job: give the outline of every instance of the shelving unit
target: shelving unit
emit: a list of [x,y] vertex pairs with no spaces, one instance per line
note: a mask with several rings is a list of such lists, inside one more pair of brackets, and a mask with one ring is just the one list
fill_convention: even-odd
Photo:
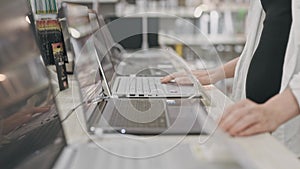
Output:
[[[94,0],[63,0],[61,1],[67,2],[82,3],[92,3],[96,1]],[[97,2],[102,3],[116,3],[119,1],[117,0],[96,0]]]
[[[170,4],[168,0],[150,0],[144,1],[145,7],[141,7],[141,0],[132,1],[126,0],[96,0],[99,4],[99,13],[105,16],[113,16],[125,18],[140,18],[145,17],[151,19],[158,19],[158,43],[161,45],[170,46],[176,48],[176,46],[181,45],[184,57],[184,48],[190,46],[194,48],[201,48],[206,45],[215,46],[222,46],[221,49],[226,47],[226,50],[219,50],[220,54],[219,54],[226,62],[230,57],[233,58],[239,56],[241,49],[246,42],[245,29],[245,21],[250,0],[248,1],[229,1],[231,0],[223,1],[198,1],[198,3],[188,5],[182,0],[178,1],[177,6]],[[214,12],[218,13],[219,28],[217,33],[211,33],[210,26],[211,28],[211,16]],[[95,5],[95,0],[63,0],[69,2],[74,2],[88,5],[91,9],[91,5]],[[201,20],[204,15],[208,16],[207,27],[208,31],[202,31]],[[177,23],[180,19],[188,21],[184,23],[190,22],[190,26],[186,27]],[[231,21],[229,22],[223,18],[229,13]],[[229,24],[229,30],[224,24]],[[164,1],[164,5],[160,4]],[[163,36],[165,35],[171,35],[169,36]],[[205,36],[199,34],[204,34]],[[237,48],[240,50],[235,50]]]
[[176,35],[172,36],[177,38],[176,39],[171,37],[172,35],[170,37],[164,36],[159,36],[159,43],[163,45],[175,45],[181,43],[185,44],[186,45],[194,45],[192,46],[199,45],[207,45],[207,43],[209,43],[215,45],[224,44],[222,45],[227,45],[244,44],[246,40],[245,36],[244,34],[241,34],[232,36],[228,35],[221,35],[213,36],[209,35],[206,37],[205,37],[202,35]]
[[[211,3],[209,4],[200,4],[197,6],[189,6],[167,7],[163,8],[157,5],[153,7],[150,5],[146,8],[142,8],[137,5],[129,4],[125,4],[121,5],[122,8],[116,6],[116,12],[115,14],[117,17],[134,18],[140,17],[155,18],[159,19],[159,35],[165,34],[170,35],[174,34],[177,39],[171,38],[164,36],[159,36],[159,43],[162,45],[168,45],[170,46],[180,44],[197,46],[206,45],[208,42],[214,45],[242,45],[246,42],[245,33],[244,31],[240,31],[246,29],[243,23],[239,23],[238,28],[230,30],[222,30],[218,30],[218,33],[210,34],[209,32],[205,34],[207,38],[203,40],[203,36],[198,35],[201,30],[200,22],[201,18],[205,14],[211,15],[212,11],[218,13],[219,17],[224,17],[224,13],[229,12],[232,20],[234,20],[233,16],[244,22],[248,8],[249,4],[246,3],[220,2],[216,4]],[[176,21],[178,19],[186,20],[195,26],[190,27],[189,33],[176,32]],[[183,28],[177,28],[178,29],[185,30],[184,26]],[[207,27],[210,27],[210,19],[209,22]],[[237,25],[230,25],[230,27],[234,27]],[[228,24],[227,21],[222,21],[226,24]],[[224,25],[222,25],[224,29]]]
[[[195,15],[195,9],[198,7],[187,7],[167,8],[158,8],[154,9],[148,8],[145,10],[140,9],[133,5],[129,5],[123,9],[121,13],[117,13],[115,14],[119,17],[138,17],[145,16],[149,17],[168,18],[174,18],[178,17],[191,18],[200,18],[196,16]],[[204,10],[202,12],[218,11],[219,12],[229,11],[234,12],[247,11],[248,7],[248,4],[233,4],[231,3],[229,4],[217,6],[206,6]]]
[[[200,4],[197,6],[179,6],[175,8],[169,7],[163,8],[159,6],[154,7],[150,5],[144,10],[137,5],[131,4],[123,4],[122,8],[118,10],[118,6],[121,2],[118,0],[95,0],[101,4],[109,3],[115,7],[114,15],[118,17],[123,17],[134,18],[146,16],[148,18],[157,18],[160,20],[164,20],[159,22],[159,34],[160,34],[171,28],[169,27],[165,28],[165,25],[161,24],[166,19],[172,20],[168,22],[175,22],[175,19],[180,18],[187,19],[196,24],[201,17],[201,15],[195,15],[196,9],[198,8],[202,10],[201,13],[208,13],[216,10],[220,14],[229,11],[232,13],[246,13],[249,5],[250,4],[246,3],[220,2],[216,4],[212,3],[208,4]],[[185,45],[202,45],[209,41],[212,44],[236,45],[244,44],[246,40],[244,32],[235,32],[231,34],[227,34],[222,32],[216,35],[212,35],[208,34],[207,37],[208,41],[202,38],[193,32],[189,34],[185,34],[179,35],[175,31],[175,33],[180,41],[162,36],[159,36],[159,43],[163,45],[173,45],[177,44],[181,41],[185,42]],[[94,0],[63,0],[69,2],[83,3],[90,4],[96,2]],[[195,26],[199,29],[199,24]],[[106,15],[104,14],[102,10],[100,13]],[[173,27],[177,25],[173,25],[172,29]],[[169,32],[166,34],[170,34]]]

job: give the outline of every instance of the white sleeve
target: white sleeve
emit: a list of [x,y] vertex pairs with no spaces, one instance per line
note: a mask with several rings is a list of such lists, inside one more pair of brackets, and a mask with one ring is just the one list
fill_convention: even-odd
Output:
[[248,30],[247,35],[247,40],[243,51],[236,66],[235,70],[233,86],[233,90],[231,98],[232,100],[237,101],[246,98],[245,89],[246,79],[249,66],[253,56],[253,54],[259,41],[261,34],[263,26],[264,15],[261,4],[259,0],[252,0],[250,5],[247,21],[247,26]]
[[295,46],[297,54],[296,55],[296,70],[290,82],[289,81],[289,86],[292,91],[298,102],[299,107],[300,105],[300,30],[299,32],[300,27],[300,23],[298,19],[295,19],[294,18],[298,17],[300,13],[300,2],[298,1],[294,1],[292,7],[293,13],[293,17],[294,21],[293,22],[293,28],[294,26],[293,33],[293,38],[295,41]]
[[300,72],[299,72],[293,76],[291,82],[290,80],[289,86],[292,91],[292,92],[296,98],[297,101],[299,106],[300,106]]

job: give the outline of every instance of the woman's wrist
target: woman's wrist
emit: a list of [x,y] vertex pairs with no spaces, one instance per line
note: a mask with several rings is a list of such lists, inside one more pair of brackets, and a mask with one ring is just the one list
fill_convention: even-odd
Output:
[[217,82],[225,79],[226,78],[225,75],[224,69],[221,67],[217,67],[219,68],[212,69],[210,73],[211,77],[211,82],[212,84],[217,83]]
[[269,127],[269,131],[272,132],[276,130],[280,125],[284,123],[284,117],[282,117],[284,114],[284,112],[282,112],[276,108],[276,107],[272,101],[268,101],[260,105],[264,113],[267,117],[271,123]]
[[299,115],[299,107],[298,103],[295,98],[291,90],[288,88],[286,90],[270,99],[265,103],[262,106],[266,108],[271,113],[273,117],[277,117],[273,119],[278,126],[277,127],[282,124],[286,122],[290,119],[298,115]]

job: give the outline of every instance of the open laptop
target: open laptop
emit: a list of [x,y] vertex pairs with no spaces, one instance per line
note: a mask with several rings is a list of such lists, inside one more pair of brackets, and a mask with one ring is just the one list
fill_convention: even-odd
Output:
[[[106,91],[105,86],[100,85],[103,79],[96,79],[100,76],[98,73],[99,67],[98,62],[98,56],[92,39],[88,39],[85,43],[85,47],[81,51],[81,55],[77,58],[75,68],[76,78],[78,81],[80,87],[80,91],[75,91],[80,93],[83,99],[82,102],[89,100],[98,100],[102,102],[98,104],[87,104],[84,111],[88,128],[92,132],[98,129],[104,130],[104,132],[115,132],[137,134],[158,134],[162,133],[167,134],[200,134],[202,129],[200,124],[196,121],[197,117],[197,113],[202,113],[206,114],[204,107],[199,98],[189,99],[175,98],[171,99],[163,98],[153,98],[149,99],[145,98],[119,98],[109,94],[107,96],[103,95],[103,89],[98,86],[102,86]],[[113,74],[113,66],[110,64],[105,64],[105,71],[109,73],[111,78]],[[109,89],[107,93],[111,93]],[[107,78],[105,83],[108,83]],[[106,60],[105,62],[110,62]]]
[[[146,69],[149,70],[147,67],[129,76],[121,76],[114,78],[112,77],[120,74],[116,70],[118,66],[113,62],[114,58],[112,54],[112,50],[115,43],[111,37],[110,33],[103,20],[90,10],[87,7],[75,4],[63,3],[64,12],[67,20],[68,26],[67,30],[72,33],[77,31],[78,36],[76,42],[73,38],[73,44],[82,44],[74,47],[75,51],[77,48],[76,53],[80,53],[83,51],[77,49],[88,48],[93,45],[87,45],[86,42],[95,44],[95,51],[100,59],[96,62],[99,64],[100,71],[105,89],[106,94],[110,96],[124,97],[145,98],[151,97],[160,98],[185,98],[193,96],[199,97],[201,95],[199,89],[197,82],[192,86],[187,86],[177,85],[176,83],[168,84],[160,84],[160,77],[153,76],[141,77],[141,74],[144,74]],[[169,73],[164,71],[162,68],[150,69],[155,74],[164,75]],[[128,63],[125,68],[129,69],[133,67],[137,68],[136,70],[140,69],[141,62],[130,66]],[[149,63],[148,59],[144,57],[142,62]],[[141,60],[141,58],[136,58],[133,60]],[[153,58],[149,60],[157,60],[159,59]],[[90,38],[92,40],[86,40],[86,38]],[[83,39],[83,42],[77,42]],[[159,64],[160,60],[156,63]],[[74,17],[73,15],[77,16],[79,17]]]
[[[199,98],[191,99],[186,98],[182,99],[180,97],[169,100],[164,97],[157,97],[149,100],[144,97],[132,99],[128,98],[115,97],[108,88],[108,83],[112,80],[115,73],[111,62],[108,57],[103,57],[100,65],[99,60],[99,54],[95,46],[93,36],[80,39],[80,41],[84,40],[84,46],[80,51],[82,52],[77,55],[75,70],[76,76],[80,85],[80,92],[84,99],[83,101],[91,99],[105,97],[101,94],[102,90],[98,86],[102,86],[106,94],[106,99],[97,106],[97,104],[91,104],[85,107],[85,114],[89,130],[93,131],[96,129],[100,129],[106,132],[116,132],[138,134],[158,134],[162,133],[169,134],[196,134],[201,133],[201,125],[196,121],[198,112],[206,113],[204,108]],[[105,72],[105,75],[111,78],[107,80],[106,76],[98,81],[97,76],[98,78],[97,70],[99,70],[99,64],[100,66],[100,74]],[[101,43],[96,46],[101,49],[100,52],[105,50],[105,45]],[[102,82],[107,85],[101,85]]]
[[[196,99],[188,98],[193,95],[193,86],[184,86],[187,95],[182,95],[178,96],[176,91],[182,91],[182,88],[171,84],[166,84],[163,89],[157,87],[162,85],[157,77],[118,77],[106,76],[106,72],[111,70],[103,68],[103,67],[107,61],[104,57],[100,64],[100,72],[102,75],[102,86],[110,98],[105,104],[105,107],[99,107],[99,111],[102,112],[101,116],[94,116],[95,121],[92,120],[90,124],[92,128],[100,128],[109,131],[113,131],[117,130],[121,133],[142,134],[196,134],[200,133],[205,134],[202,130],[202,124],[201,124],[193,119],[197,119],[197,113],[207,114],[200,99],[202,97],[196,97]],[[152,83],[156,88],[149,88],[146,94],[142,91],[137,91],[136,88],[141,89],[147,89],[147,81],[145,85],[145,79],[148,80],[148,84]],[[126,88],[122,92],[118,93],[117,86]],[[170,90],[169,95],[163,92],[163,90]],[[111,90],[110,84],[108,82],[112,83],[113,89]],[[139,85],[138,82],[142,82],[144,85]],[[133,88],[129,87],[134,84]],[[135,80],[137,83],[133,84]],[[161,93],[154,93],[158,91]],[[138,94],[133,92],[138,92]]]
[[[189,86],[185,85],[179,85],[175,83],[169,84],[161,84],[160,79],[162,77],[153,76],[149,76],[143,77],[139,76],[140,71],[135,73],[128,76],[118,76],[118,74],[115,70],[115,67],[111,61],[111,57],[108,56],[111,54],[109,45],[106,43],[106,39],[105,33],[111,34],[107,30],[106,26],[102,26],[93,36],[94,41],[97,54],[99,59],[98,62],[100,68],[100,72],[108,95],[118,96],[119,98],[124,97],[146,98],[150,97],[161,98],[185,98],[193,96],[199,97],[201,95],[199,90],[199,82],[195,81],[193,82],[195,83]],[[144,63],[148,63],[148,59],[144,57]],[[136,65],[126,65],[128,69]],[[116,77],[109,76],[112,72]],[[95,13],[97,19],[100,24],[101,22]],[[168,72],[160,73],[161,74],[168,74]],[[142,59],[135,58],[137,61]],[[180,60],[177,64],[181,64]],[[112,68],[108,70],[106,67]],[[153,57],[151,60],[155,60]],[[155,64],[159,64],[159,60],[158,62]],[[193,80],[191,76],[191,82]]]

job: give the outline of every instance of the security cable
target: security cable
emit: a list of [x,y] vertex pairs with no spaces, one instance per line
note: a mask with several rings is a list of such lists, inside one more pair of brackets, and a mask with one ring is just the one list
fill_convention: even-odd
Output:
[[77,109],[83,105],[88,104],[86,105],[92,104],[99,103],[107,99],[109,99],[109,97],[104,95],[102,92],[100,95],[96,97],[82,102],[70,110],[67,114],[65,118],[60,121],[63,122],[69,118]]

